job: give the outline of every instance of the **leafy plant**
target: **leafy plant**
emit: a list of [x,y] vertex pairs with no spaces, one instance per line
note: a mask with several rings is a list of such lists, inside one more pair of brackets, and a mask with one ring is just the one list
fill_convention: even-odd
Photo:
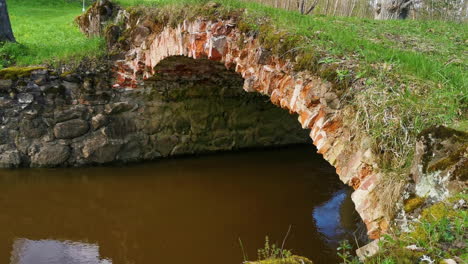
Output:
[[326,64],[340,61],[336,59],[331,57],[326,57],[328,58],[324,58],[318,61],[319,64]]
[[352,247],[348,240],[341,240],[339,246],[337,249],[337,255],[341,258],[342,262],[340,263],[345,264],[357,264],[361,263],[359,261],[356,257],[351,254]]
[[336,71],[338,79],[341,81],[345,79],[350,75],[350,71],[346,69],[342,70],[338,69]]
[[265,240],[264,248],[258,249],[258,260],[279,259],[288,258],[292,256],[291,250],[287,250],[279,247],[275,244],[270,244],[269,237],[267,236],[266,235]]

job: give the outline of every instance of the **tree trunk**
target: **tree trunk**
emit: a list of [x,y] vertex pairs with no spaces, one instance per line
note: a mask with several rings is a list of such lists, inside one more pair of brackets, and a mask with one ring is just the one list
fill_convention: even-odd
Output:
[[340,0],[334,0],[336,1],[335,4],[333,14],[334,17],[336,14],[337,9],[339,1]]
[[383,20],[396,19],[406,19],[409,13],[410,8],[413,3],[413,0],[381,0],[377,4],[375,16],[375,19]]
[[327,0],[326,4],[325,13],[327,16],[328,14],[329,8],[330,0]]
[[0,0],[0,42],[4,42],[8,41],[9,42],[15,42],[15,40],[11,26],[6,4],[6,0]]

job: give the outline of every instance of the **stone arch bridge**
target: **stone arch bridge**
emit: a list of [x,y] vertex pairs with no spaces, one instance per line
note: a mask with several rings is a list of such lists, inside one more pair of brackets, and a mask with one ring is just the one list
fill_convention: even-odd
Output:
[[107,1],[98,1],[91,9],[77,20],[81,30],[90,36],[104,35],[110,51],[110,59],[104,62],[84,61],[80,67],[72,72],[51,70],[43,68],[31,68],[28,75],[15,76],[0,81],[0,111],[2,126],[0,141],[0,167],[39,167],[76,166],[152,159],[161,157],[249,147],[313,142],[320,154],[334,167],[341,180],[355,189],[352,198],[371,238],[376,238],[388,228],[388,220],[376,194],[382,174],[378,167],[368,136],[351,127],[347,121],[353,119],[353,114],[333,88],[333,84],[307,71],[295,71],[295,62],[276,55],[262,46],[255,36],[249,36],[239,30],[235,19],[198,19],[183,20],[176,25],[161,25],[151,19],[121,10]]
[[[105,35],[109,47],[119,47],[119,55],[113,64],[114,81],[113,87],[117,89],[141,89],[148,86],[150,82],[163,76],[172,76],[176,79],[191,78],[195,76],[208,76],[222,72],[238,73],[244,91],[267,96],[272,104],[298,115],[298,122],[311,138],[319,153],[333,166],[342,181],[352,186],[355,190],[352,197],[358,211],[367,226],[369,237],[376,238],[388,228],[388,222],[374,192],[381,176],[366,134],[354,134],[355,130],[345,125],[352,114],[334,91],[333,84],[307,71],[295,71],[295,62],[276,55],[263,47],[255,36],[249,36],[238,29],[236,19],[207,19],[201,18],[184,20],[175,25],[159,25],[148,17],[131,14],[121,10],[116,11],[112,3],[103,3],[106,13],[98,6],[77,20],[82,30],[89,35]],[[112,16],[115,23],[103,30],[102,23]],[[127,38],[122,46],[123,31]]]

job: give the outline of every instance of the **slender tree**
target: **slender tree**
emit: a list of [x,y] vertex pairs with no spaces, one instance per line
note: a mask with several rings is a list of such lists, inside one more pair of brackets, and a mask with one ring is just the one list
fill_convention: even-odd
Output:
[[308,3],[307,2],[309,1],[305,0],[297,0],[296,2],[298,10],[300,13],[306,15],[311,13],[316,7],[318,3],[318,0],[316,0],[307,7]]
[[0,0],[0,42],[14,42],[16,41],[14,37],[7,9],[6,0]]
[[376,6],[376,10],[375,19],[385,20],[394,19],[407,19],[411,6],[414,2],[414,0],[380,0]]

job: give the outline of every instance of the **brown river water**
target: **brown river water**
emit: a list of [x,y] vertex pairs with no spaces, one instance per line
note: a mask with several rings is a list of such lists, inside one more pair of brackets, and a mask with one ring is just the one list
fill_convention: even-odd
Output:
[[[13,264],[241,264],[246,254],[251,259],[257,259],[257,249],[263,246],[267,234],[270,241],[281,244],[290,226],[292,226],[284,246],[295,253],[309,257],[316,263],[338,263],[336,256],[337,241],[346,238],[355,242],[353,232],[361,226],[350,198],[350,190],[340,182],[333,168],[317,154],[312,146],[292,146],[283,148],[224,153],[203,156],[169,159],[146,163],[122,166],[62,169],[36,169],[0,170],[0,263]],[[241,249],[239,238],[245,251]]]

